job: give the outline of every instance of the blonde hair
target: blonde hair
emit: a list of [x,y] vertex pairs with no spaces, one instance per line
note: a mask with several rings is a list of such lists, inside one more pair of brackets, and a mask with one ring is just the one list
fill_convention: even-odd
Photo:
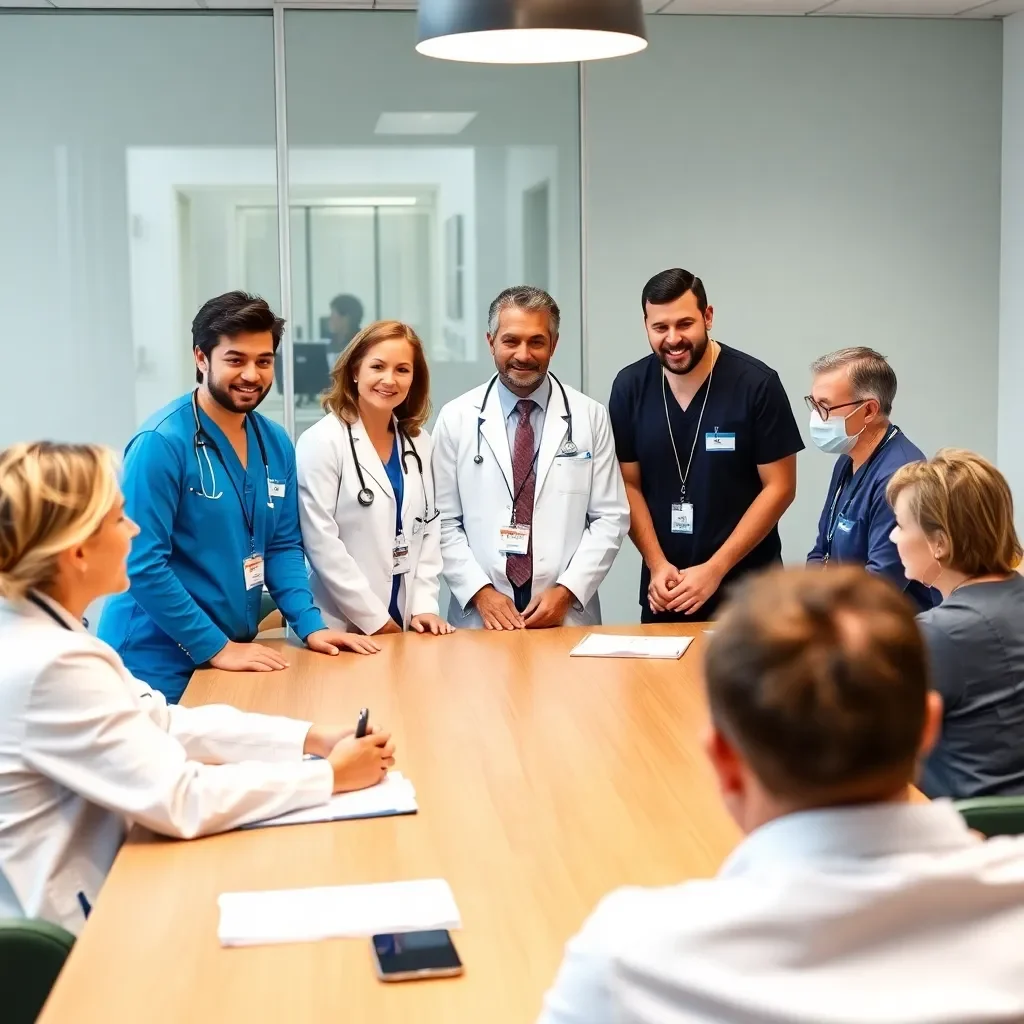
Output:
[[112,452],[100,446],[37,442],[15,444],[0,453],[0,597],[19,601],[29,590],[48,586],[55,580],[58,555],[90,538],[98,529],[119,495],[115,458]]
[[413,349],[413,377],[408,396],[394,411],[399,427],[410,437],[417,436],[430,415],[431,409],[429,397],[429,372],[421,340],[411,326],[392,320],[372,323],[355,335],[339,356],[331,372],[332,385],[322,396],[321,404],[326,412],[333,412],[342,421],[351,424],[359,418],[358,405],[358,392],[354,377],[357,370],[371,348],[383,341],[398,339],[407,341]]
[[997,575],[1013,572],[1020,563],[1023,551],[1014,526],[1013,498],[1007,480],[996,467],[978,454],[966,450],[942,449],[933,459],[903,466],[892,477],[887,489],[887,499],[892,506],[900,494],[907,491],[911,513],[927,536],[944,535],[949,545],[949,553],[943,561],[946,566],[969,576]]

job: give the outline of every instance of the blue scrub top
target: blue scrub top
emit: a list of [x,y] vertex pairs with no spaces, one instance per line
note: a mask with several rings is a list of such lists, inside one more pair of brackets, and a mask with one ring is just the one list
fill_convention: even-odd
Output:
[[[199,415],[209,458],[194,446],[195,428],[190,394],[178,398],[146,421],[127,446],[122,483],[127,515],[141,527],[128,559],[129,590],[106,601],[98,628],[99,636],[117,651],[133,675],[164,693],[170,702],[178,701],[195,667],[208,661],[230,641],[250,642],[258,632],[262,587],[246,588],[243,562],[254,554],[263,555],[266,586],[288,623],[302,639],[325,626],[311,596],[299,525],[294,448],[283,428],[255,412],[247,420],[247,465],[244,469],[224,433],[201,409]],[[256,433],[258,427],[266,451],[267,467],[263,462]]]
[[[642,494],[650,512],[660,546],[672,565],[684,569],[707,561],[723,545],[763,488],[757,467],[792,456],[804,447],[787,395],[776,372],[756,358],[723,344],[709,384],[706,380],[684,412],[669,389],[666,398],[678,455],[684,474],[691,449],[694,457],[687,485],[687,500],[693,504],[693,534],[671,532],[671,507],[680,500],[680,480],[668,428],[662,386],[662,366],[653,353],[621,370],[613,385],[608,408],[619,462],[640,464]],[[781,538],[775,526],[726,576],[721,587],[693,617],[674,613],[651,614],[647,598],[650,572],[645,564],[641,571],[639,599],[645,622],[710,620],[732,582],[746,574],[781,561]]]
[[937,592],[907,579],[896,548],[889,537],[895,525],[895,516],[886,499],[886,489],[893,474],[903,465],[924,460],[926,456],[894,425],[891,439],[853,475],[851,457],[845,454],[837,459],[819,522],[817,540],[807,559],[809,564],[822,563],[827,553],[829,562],[863,565],[868,571],[888,577],[911,598],[919,609],[927,610],[939,602]]
[[[400,460],[399,442],[396,435],[391,455],[385,467],[386,472],[395,495],[396,503],[396,539],[402,532],[402,507],[404,499],[404,475]],[[398,598],[402,580],[401,575],[393,575],[389,613],[399,627],[404,628],[403,617],[398,604]]]

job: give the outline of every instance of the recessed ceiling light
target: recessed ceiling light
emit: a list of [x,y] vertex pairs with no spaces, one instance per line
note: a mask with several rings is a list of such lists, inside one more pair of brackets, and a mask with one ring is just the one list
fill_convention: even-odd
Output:
[[380,114],[375,130],[375,134],[408,135],[454,135],[460,133],[477,116],[477,112],[413,112],[385,112]]
[[647,46],[641,0],[420,0],[418,22],[419,29],[417,51],[426,56],[466,62],[509,64],[532,64],[586,61],[636,53]]

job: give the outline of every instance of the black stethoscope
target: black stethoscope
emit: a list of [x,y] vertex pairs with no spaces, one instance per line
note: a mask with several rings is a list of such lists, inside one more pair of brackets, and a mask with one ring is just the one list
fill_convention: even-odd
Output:
[[[191,401],[195,428],[193,446],[199,472],[200,491],[196,492],[193,487],[189,489],[194,493],[199,493],[202,497],[213,500],[220,500],[224,491],[217,491],[214,469],[207,449],[211,449],[227,470],[226,465],[217,444],[207,435],[200,422],[197,397],[198,389],[193,392]],[[267,508],[274,508],[268,459],[261,431],[255,417],[246,413],[246,419],[252,424],[266,476],[268,497]],[[209,473],[211,488],[214,493],[207,493],[206,481],[200,456],[200,450],[205,458]],[[238,495],[241,504],[248,523],[248,513],[240,495]],[[235,487],[234,480],[228,472],[230,483]]]
[[[562,417],[566,424],[566,435],[556,457],[574,458],[578,453],[578,449],[573,440],[573,433],[572,412],[568,400],[566,391],[560,380],[552,373],[548,373],[551,378],[559,388],[562,396],[565,413]],[[473,459],[474,464],[481,465],[484,461],[481,450],[482,427],[485,421],[485,411],[489,397],[498,378],[496,374],[490,380],[485,391],[479,412],[476,433],[476,454]]]
[[[441,516],[436,506],[432,513],[428,508],[422,460],[411,438],[399,427],[397,431],[400,443],[400,460],[403,473],[408,476],[407,457],[412,456],[416,462],[424,498],[424,517],[415,519],[425,526]],[[357,453],[351,424],[346,423],[352,456],[360,487],[356,497],[361,507],[369,507],[374,503],[375,493],[367,486]]]
[[[28,600],[47,615],[58,625],[64,629],[71,631],[72,627],[52,608],[41,599],[34,594],[30,593],[26,594],[27,601]],[[83,619],[81,623],[88,629],[87,621]]]

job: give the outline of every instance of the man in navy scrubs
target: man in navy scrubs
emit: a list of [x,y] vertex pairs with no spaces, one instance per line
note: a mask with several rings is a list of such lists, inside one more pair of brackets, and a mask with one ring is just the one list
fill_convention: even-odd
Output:
[[652,354],[621,370],[613,384],[609,409],[631,513],[630,535],[644,559],[639,596],[643,622],[701,621],[712,617],[728,584],[745,574],[781,561],[781,544],[777,523],[796,495],[796,454],[804,447],[790,404],[777,373],[755,358],[709,338],[714,313],[700,279],[688,271],[673,268],[657,274],[643,287],[642,304]]
[[889,421],[897,387],[897,377],[883,356],[869,348],[855,346],[826,355],[813,363],[812,393],[805,399],[811,411],[810,432],[813,443],[826,454],[838,455],[819,523],[817,541],[808,556],[808,564],[853,563],[891,579],[923,611],[935,605],[937,593],[917,582],[908,580],[890,535],[895,525],[895,516],[885,497],[890,477],[900,466],[925,459],[924,453]]

